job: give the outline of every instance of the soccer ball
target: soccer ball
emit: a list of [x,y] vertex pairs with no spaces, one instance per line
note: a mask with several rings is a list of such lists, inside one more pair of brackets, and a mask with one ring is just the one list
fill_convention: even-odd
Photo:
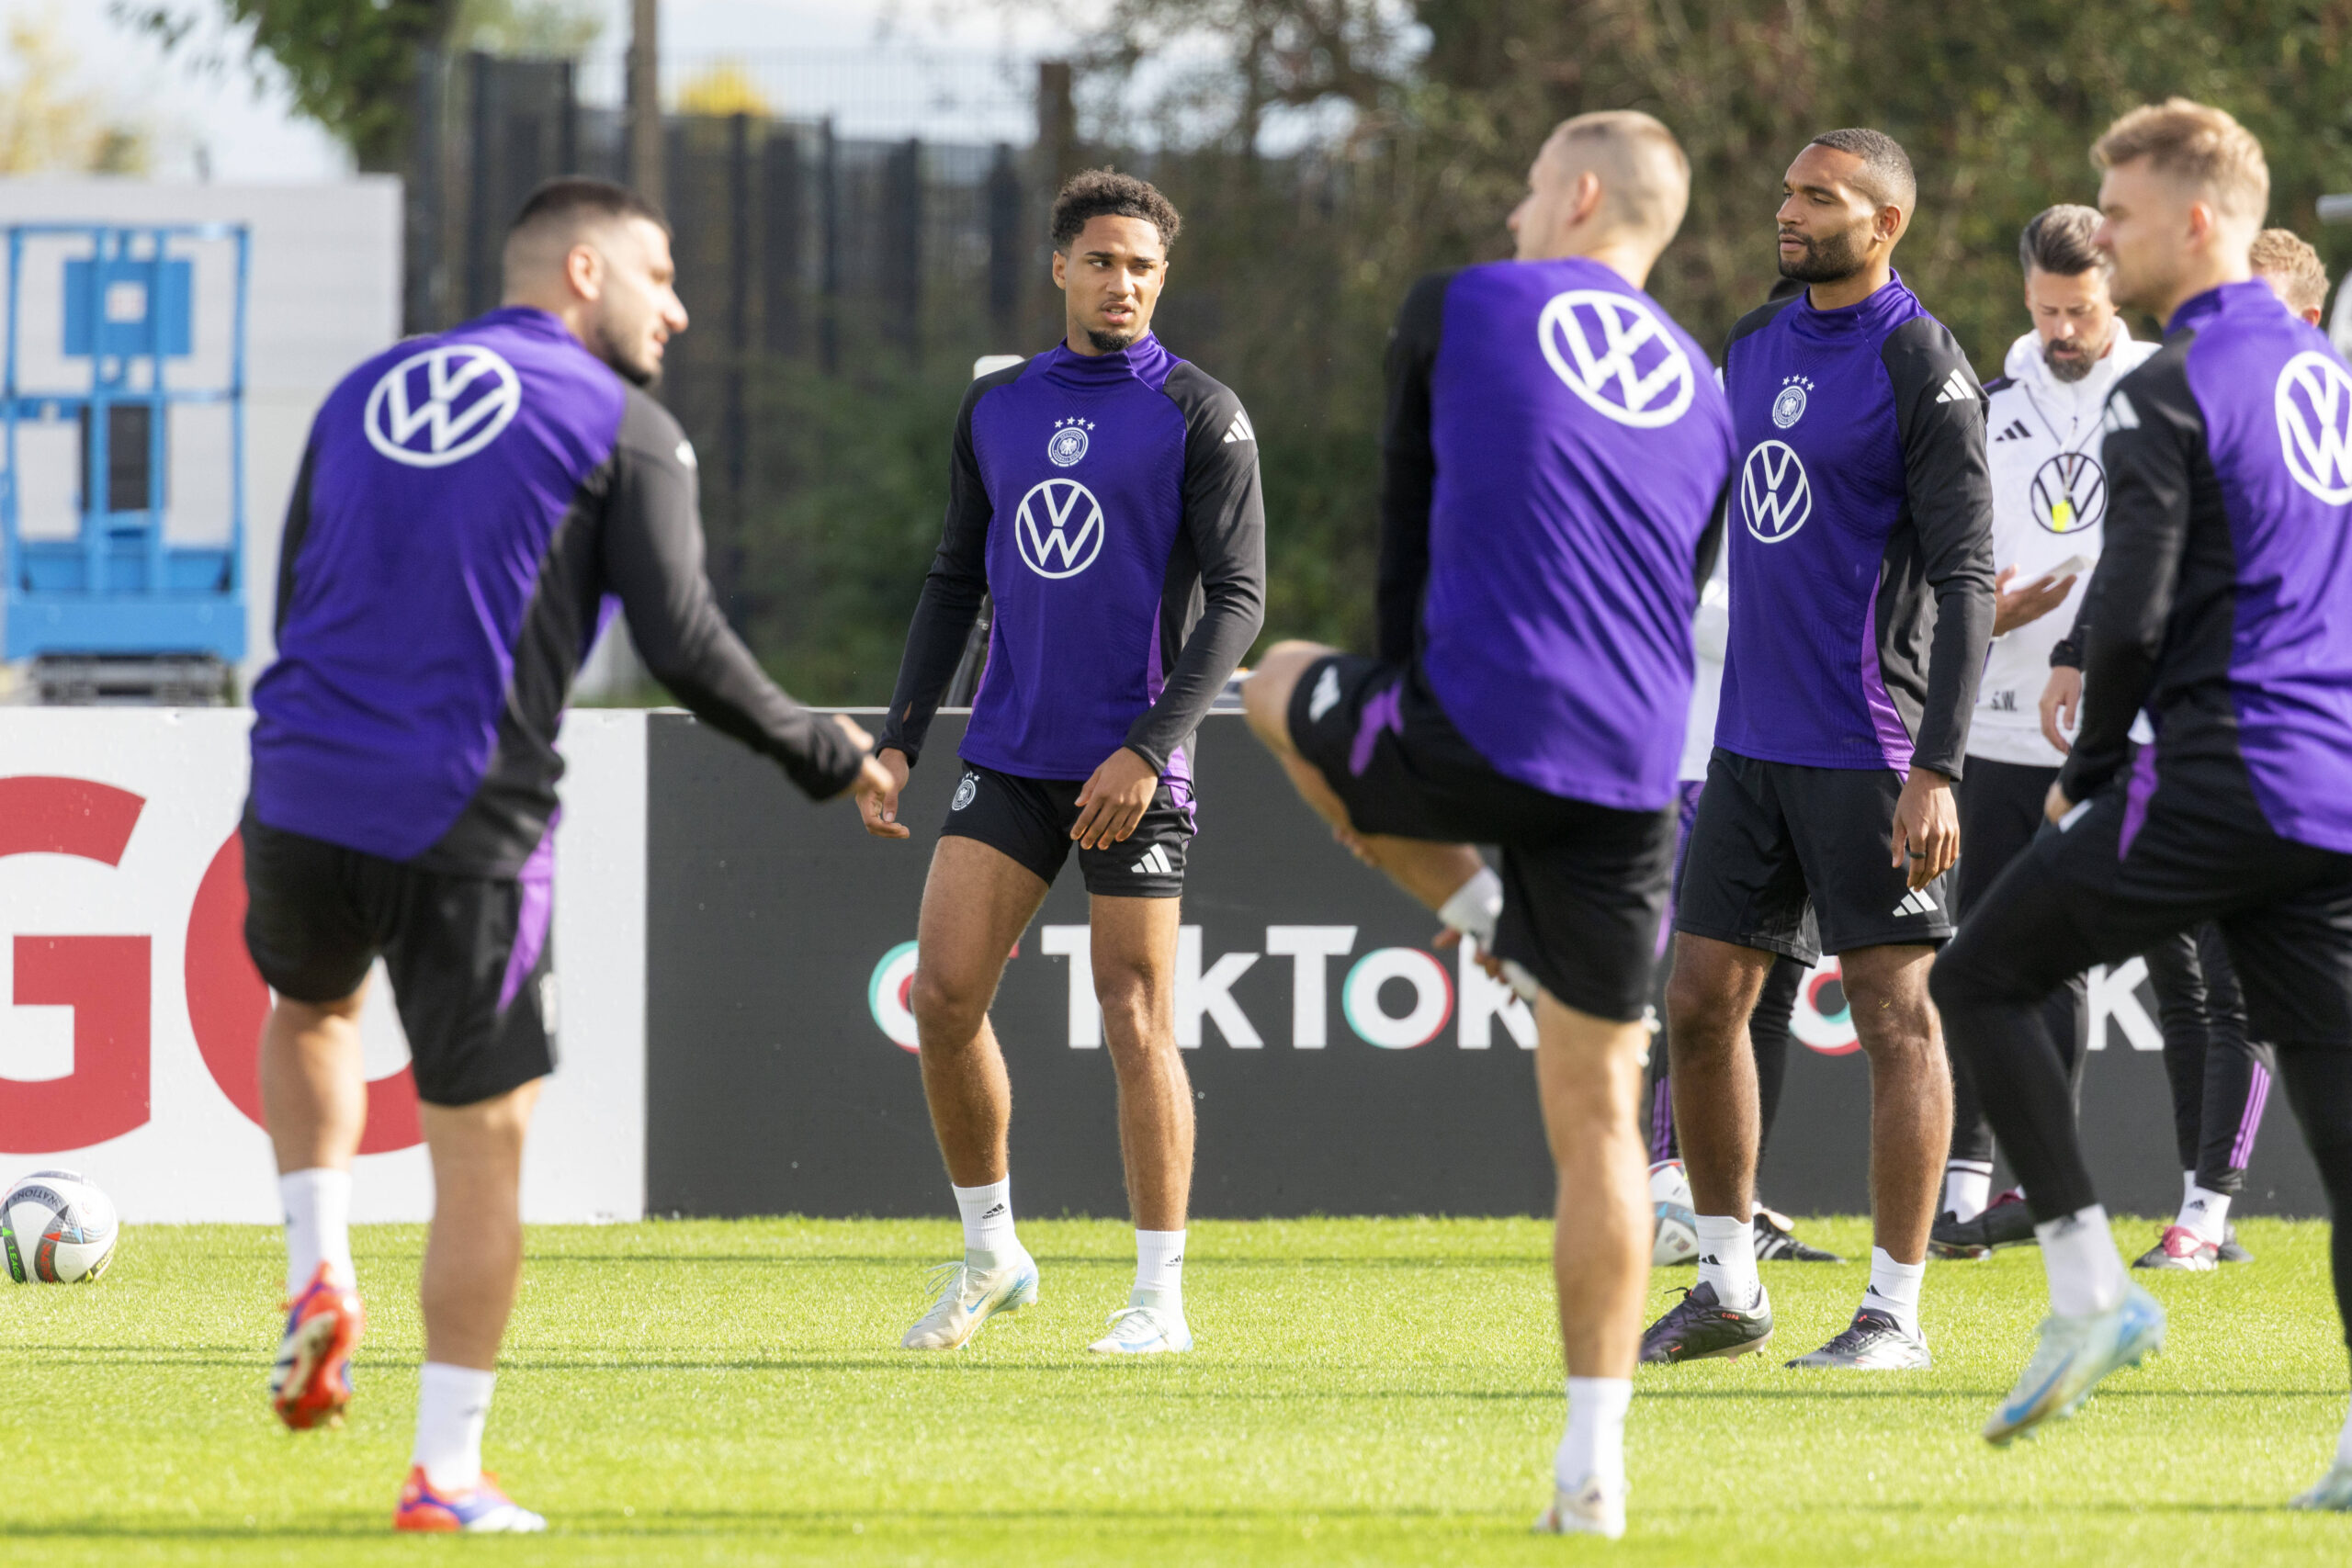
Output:
[[1654,1266],[1670,1266],[1692,1263],[1697,1258],[1699,1246],[1690,1190],[1680,1161],[1671,1159],[1650,1168],[1649,1184],[1656,1220],[1652,1258]]
[[120,1229],[114,1206],[103,1192],[74,1172],[51,1169],[33,1172],[15,1183],[0,1201],[0,1252],[4,1252],[10,1279],[17,1282],[79,1282],[96,1280],[111,1261]]

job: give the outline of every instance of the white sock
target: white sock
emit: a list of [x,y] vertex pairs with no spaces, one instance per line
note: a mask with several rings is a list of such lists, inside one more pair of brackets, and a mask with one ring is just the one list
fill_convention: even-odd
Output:
[[1136,1233],[1137,1266],[1134,1289],[1136,1301],[1141,1302],[1145,1292],[1152,1292],[1161,1304],[1181,1303],[1182,1276],[1186,1231],[1152,1231],[1138,1229]]
[[1555,1482],[1562,1490],[1576,1489],[1595,1479],[1612,1488],[1622,1487],[1624,1481],[1623,1428],[1632,1393],[1630,1379],[1570,1377],[1566,1379],[1567,1425],[1555,1456]]
[[309,1286],[321,1262],[326,1263],[339,1280],[356,1284],[348,1233],[352,1187],[351,1172],[330,1168],[314,1168],[281,1174],[279,1185],[285,1214],[287,1296],[290,1300]]
[[1015,1232],[1008,1177],[997,1182],[977,1187],[951,1186],[961,1215],[967,1262],[978,1267],[996,1267],[998,1258],[1022,1251]]
[[481,1440],[496,1378],[496,1372],[428,1361],[423,1366],[413,1463],[424,1467],[434,1488],[446,1495],[471,1491],[480,1483]]
[[1895,1260],[1882,1248],[1872,1247],[1870,1280],[1862,1299],[1864,1305],[1892,1315],[1905,1333],[1919,1337],[1918,1307],[1926,1261],[1907,1265]]
[[2104,1207],[2095,1204],[2057,1220],[2038,1224],[2035,1228],[2045,1264],[2052,1312],[2061,1316],[2084,1316],[2111,1309],[2122,1299],[2127,1281]]
[[2192,1179],[2175,1224],[2191,1229],[2203,1241],[2218,1246],[2225,1237],[2228,1213],[2232,1202],[2231,1195],[2210,1190],[2196,1185]]
[[1751,1219],[1702,1215],[1694,1216],[1701,1257],[1698,1265],[1699,1280],[1713,1286],[1718,1300],[1724,1305],[1742,1311],[1753,1308],[1760,1292]]
[[1952,1160],[1947,1164],[1942,1209],[1962,1222],[1973,1219],[1983,1213],[1989,1201],[1992,1167],[1989,1162]]
[[1484,866],[1459,888],[1436,910],[1440,919],[1447,926],[1474,937],[1483,950],[1491,950],[1503,901],[1503,887],[1499,877],[1493,868]]

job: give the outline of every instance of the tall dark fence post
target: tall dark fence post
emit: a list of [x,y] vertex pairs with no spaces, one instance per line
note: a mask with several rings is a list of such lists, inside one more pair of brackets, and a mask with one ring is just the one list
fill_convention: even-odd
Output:
[[772,131],[765,143],[763,160],[764,249],[763,327],[765,348],[774,355],[796,356],[802,353],[801,291],[803,280],[804,192],[798,137],[787,129]]
[[822,122],[820,148],[820,284],[822,299],[820,324],[820,357],[821,369],[828,374],[838,372],[840,358],[840,299],[842,285],[842,200],[839,145],[831,116]]
[[1033,259],[1022,220],[1023,186],[1011,145],[1001,141],[996,145],[986,187],[986,221],[989,247],[988,299],[990,321],[999,341],[992,346],[1001,351],[1017,351],[1021,334],[1021,296]]
[[443,115],[445,62],[437,50],[420,50],[415,78],[414,127],[410,148],[405,195],[404,272],[402,303],[403,331],[413,335],[443,326],[441,250],[447,197]]
[[566,60],[559,62],[558,141],[558,165],[554,174],[568,175],[580,173],[579,126],[579,109],[576,89],[576,68],[574,61]]
[[892,148],[886,167],[883,221],[884,264],[882,271],[890,318],[899,323],[898,334],[910,364],[920,364],[922,344],[922,292],[923,280],[922,146],[920,140],[911,138]]
[[500,205],[496,192],[499,160],[494,137],[497,118],[495,62],[486,53],[475,51],[467,56],[470,106],[469,187],[465,302],[461,315],[469,318],[493,307],[498,290],[487,236]]
[[751,295],[752,213],[749,114],[739,112],[729,117],[727,170],[729,241],[729,339],[724,349],[721,422],[722,465],[728,489],[727,615],[741,628],[744,613],[744,541],[748,528],[746,384],[746,358],[752,351]]

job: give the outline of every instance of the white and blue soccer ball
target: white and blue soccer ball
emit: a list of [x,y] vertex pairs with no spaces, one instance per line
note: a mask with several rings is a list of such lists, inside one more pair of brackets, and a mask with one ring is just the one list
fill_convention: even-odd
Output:
[[1649,1186],[1656,1218],[1652,1258],[1654,1266],[1672,1266],[1694,1263],[1700,1251],[1690,1190],[1680,1160],[1670,1160],[1650,1167]]
[[9,1277],[16,1282],[74,1283],[97,1280],[112,1259],[119,1235],[119,1217],[109,1198],[77,1173],[58,1169],[34,1171],[14,1183],[0,1201],[0,1255],[4,1255]]

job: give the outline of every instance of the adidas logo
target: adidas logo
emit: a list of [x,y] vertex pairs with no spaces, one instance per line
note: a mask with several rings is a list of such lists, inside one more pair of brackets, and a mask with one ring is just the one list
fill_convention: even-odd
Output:
[[1994,437],[1996,442],[2030,438],[2031,433],[2022,419],[2015,421]]
[[1173,874],[1174,867],[1163,845],[1155,844],[1133,865],[1132,870],[1138,874]]
[[1961,369],[1955,367],[1949,374],[1936,400],[1939,403],[1973,400],[1977,395],[1975,389]]
[[1923,888],[1909,891],[1891,913],[1896,917],[1932,916],[1938,912],[1937,906]]
[[2140,428],[2140,422],[2135,410],[2128,397],[2119,389],[2110,395],[2102,421],[2103,434],[2112,434],[2121,431]]
[[1223,444],[1254,443],[1254,431],[1244,411],[1238,409],[1223,437]]
[[1001,1202],[992,1206],[981,1215],[982,1220],[992,1219],[1007,1213],[1007,1206]]

